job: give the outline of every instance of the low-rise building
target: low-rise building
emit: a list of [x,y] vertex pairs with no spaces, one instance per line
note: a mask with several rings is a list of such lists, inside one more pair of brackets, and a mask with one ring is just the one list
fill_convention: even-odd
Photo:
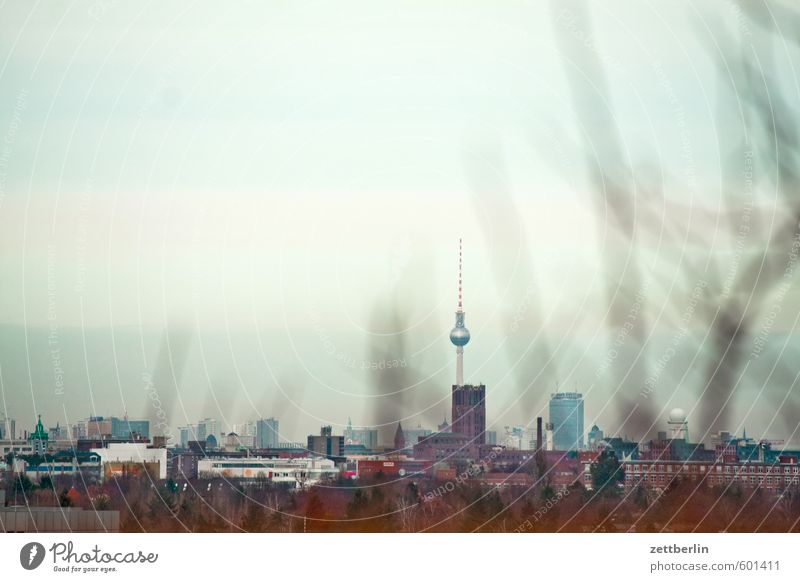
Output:
[[626,490],[641,485],[658,491],[662,491],[671,485],[684,481],[696,483],[700,486],[725,486],[736,485],[749,488],[761,488],[771,492],[779,492],[789,488],[796,489],[800,486],[800,466],[797,461],[797,457],[780,457],[774,463],[767,463],[752,461],[727,461],[722,459],[712,462],[700,461],[650,460],[636,460],[623,462]]
[[89,533],[110,533],[119,532],[120,522],[119,510],[94,510],[88,511],[78,508],[14,506],[12,507],[0,507],[0,529],[5,532],[12,533],[46,533],[50,532]]
[[36,464],[32,464],[21,458],[15,458],[12,464],[12,468],[15,474],[24,474],[32,480],[38,481],[43,477],[48,476],[51,478],[76,475],[82,472],[87,472],[97,476],[99,473],[100,467],[99,456],[94,454],[85,455],[81,458],[52,458],[48,456],[45,460]]
[[309,486],[325,480],[336,478],[339,472],[332,460],[318,457],[294,458],[249,458],[205,458],[198,460],[197,467],[199,478],[223,477],[230,479],[243,479],[250,480],[263,479],[275,483],[288,484],[297,487]]
[[437,432],[425,437],[413,445],[414,458],[437,462],[451,462],[468,461],[474,457],[472,449],[478,447],[470,447],[469,440],[464,434],[445,432]]
[[431,462],[429,461],[410,459],[357,459],[355,462],[356,466],[355,475],[361,479],[373,478],[377,476],[398,477],[402,477],[416,475],[422,475],[429,471],[431,467]]
[[167,475],[167,448],[149,448],[146,443],[111,443],[107,448],[93,448],[91,452],[99,455],[102,475],[104,479],[111,477],[117,477],[138,474],[145,470],[160,479],[165,479]]

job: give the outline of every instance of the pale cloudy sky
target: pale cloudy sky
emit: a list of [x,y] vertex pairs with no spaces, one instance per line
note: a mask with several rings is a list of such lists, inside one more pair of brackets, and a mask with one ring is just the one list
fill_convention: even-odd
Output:
[[[644,378],[658,373],[658,391],[646,402],[657,419],[672,405],[694,410],[703,386],[706,319],[691,317],[674,361],[661,373],[657,363],[678,329],[697,276],[686,271],[687,259],[725,275],[738,270],[737,237],[744,202],[753,204],[747,218],[764,227],[747,239],[747,249],[766,239],[785,206],[769,177],[746,192],[742,160],[734,176],[726,172],[723,134],[743,124],[742,99],[720,84],[715,52],[735,61],[761,34],[781,71],[792,71],[796,49],[771,38],[732,2],[611,2],[591,6],[591,21],[580,18],[580,5],[539,2],[413,1],[399,3],[308,1],[173,4],[101,2],[46,4],[14,2],[0,6],[0,262],[4,298],[0,306],[0,357],[6,412],[27,427],[38,411],[50,425],[93,414],[156,415],[143,375],[155,373],[158,395],[173,428],[209,415],[230,423],[278,414],[286,440],[300,440],[323,423],[394,424],[431,426],[448,412],[455,357],[446,337],[454,319],[457,239],[464,238],[467,323],[474,337],[466,350],[466,376],[489,385],[489,415],[495,429],[532,422],[558,383],[587,393],[587,420],[614,432],[623,419],[613,396],[644,345]],[[643,345],[608,360],[619,329],[609,319],[609,260],[636,269],[648,285],[639,325]],[[636,245],[620,234],[593,177],[593,159],[611,184],[628,182]],[[730,424],[767,425],[780,410],[778,395],[769,414],[749,406],[767,380],[755,375]],[[792,337],[795,297],[790,291],[771,337]],[[769,79],[777,91],[797,96],[792,73]],[[603,65],[605,86],[598,86],[577,53]],[[380,370],[383,361],[402,360],[401,369]],[[610,117],[616,136],[604,130]]]

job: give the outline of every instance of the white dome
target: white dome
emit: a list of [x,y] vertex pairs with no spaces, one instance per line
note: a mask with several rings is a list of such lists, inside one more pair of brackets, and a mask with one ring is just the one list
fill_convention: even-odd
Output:
[[669,421],[675,423],[682,423],[686,421],[686,414],[684,410],[680,408],[675,408],[669,412]]

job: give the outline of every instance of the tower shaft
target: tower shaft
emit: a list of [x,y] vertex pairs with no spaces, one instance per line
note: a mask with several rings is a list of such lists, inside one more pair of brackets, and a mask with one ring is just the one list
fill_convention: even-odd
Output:
[[464,350],[462,346],[458,346],[456,350],[457,357],[456,358],[456,385],[461,386],[464,384],[463,377],[463,354]]

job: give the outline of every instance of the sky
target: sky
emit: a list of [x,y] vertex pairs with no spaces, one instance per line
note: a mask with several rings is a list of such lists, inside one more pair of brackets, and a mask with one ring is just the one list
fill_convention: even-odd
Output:
[[[0,281],[0,373],[4,413],[30,429],[39,413],[49,427],[93,415],[163,418],[172,432],[203,417],[219,418],[225,426],[261,417],[278,416],[284,441],[303,441],[323,424],[377,426],[388,443],[395,425],[432,427],[448,415],[455,354],[448,340],[456,301],[458,239],[463,239],[466,323],[473,335],[465,354],[465,376],[487,384],[490,429],[533,424],[556,389],[577,389],[586,395],[587,424],[636,438],[662,429],[670,408],[684,407],[702,435],[721,428],[792,440],[796,426],[789,350],[794,350],[798,298],[792,283],[791,237],[772,242],[792,207],[779,166],[796,153],[760,125],[746,86],[726,82],[747,61],[784,115],[795,115],[797,45],[733,2],[609,2],[586,9],[581,2],[406,1],[390,6],[364,1],[279,1],[267,3],[127,3],[107,1],[48,4],[20,2],[0,5]],[[715,419],[707,385],[720,346],[712,341],[722,307],[739,293],[747,323],[728,414]],[[768,251],[791,272],[765,288],[747,279],[744,264]],[[756,356],[745,356],[761,335],[767,347]]]

